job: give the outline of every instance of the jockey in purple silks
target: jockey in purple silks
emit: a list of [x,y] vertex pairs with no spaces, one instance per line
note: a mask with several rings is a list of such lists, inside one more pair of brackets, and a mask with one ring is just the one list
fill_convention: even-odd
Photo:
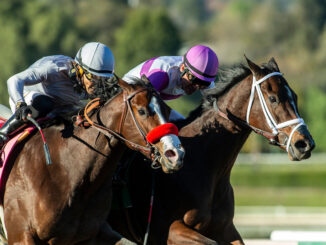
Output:
[[[215,86],[214,81],[216,77],[219,63],[216,53],[208,47],[201,45],[196,45],[188,50],[184,56],[169,56],[155,57],[140,64],[125,74],[122,79],[129,83],[133,83],[133,78],[141,78],[142,74],[146,76],[160,95],[163,100],[172,100],[184,95],[190,95],[199,90],[203,90],[212,88]],[[169,120],[171,121],[185,118],[183,116],[174,110],[172,110]]]

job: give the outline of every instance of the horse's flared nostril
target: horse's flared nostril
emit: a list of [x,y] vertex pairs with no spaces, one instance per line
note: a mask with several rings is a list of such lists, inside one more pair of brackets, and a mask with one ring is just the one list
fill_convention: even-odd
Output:
[[308,144],[303,140],[299,140],[297,141],[296,141],[294,145],[296,149],[300,151],[302,153],[307,152],[305,151],[310,150],[306,148],[308,148]]
[[168,150],[166,151],[165,151],[164,155],[165,153],[165,155],[168,159],[171,158],[172,158],[176,156],[175,152],[172,150]]

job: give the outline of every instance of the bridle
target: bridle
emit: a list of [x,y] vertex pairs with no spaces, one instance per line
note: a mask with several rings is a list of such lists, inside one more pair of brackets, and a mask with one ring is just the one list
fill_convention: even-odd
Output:
[[[250,128],[255,132],[262,135],[267,138],[268,138],[271,144],[282,146],[285,146],[287,152],[289,151],[291,140],[293,136],[295,131],[301,126],[306,126],[303,119],[299,117],[297,118],[280,123],[277,123],[269,110],[262,92],[260,86],[260,84],[269,78],[273,76],[282,76],[281,72],[272,72],[257,81],[255,76],[253,74],[253,80],[251,89],[251,93],[249,99],[246,116],[246,121],[238,118],[231,114],[226,115],[225,113],[221,112],[217,106],[217,100],[214,104],[214,107],[220,116],[229,120],[235,121]],[[250,124],[250,114],[254,99],[255,92],[256,90],[260,103],[261,107],[268,125],[272,132],[269,132],[255,127]],[[277,138],[280,133],[279,129],[294,125],[290,134],[287,138],[284,143],[277,142]]]
[[[99,107],[101,99],[97,98],[89,102],[86,106],[84,112],[84,116],[85,118],[91,126],[100,132],[109,137],[114,136],[127,143],[133,147],[134,149],[142,152],[148,154],[154,153],[154,155],[159,154],[155,146],[149,143],[144,132],[141,128],[138,122],[135,117],[135,115],[131,107],[131,99],[136,95],[144,91],[149,90],[149,88],[142,88],[135,91],[131,94],[127,94],[123,89],[123,94],[124,108],[120,120],[119,128],[118,132],[106,127],[99,124],[93,121],[89,118],[88,113],[94,109]],[[137,129],[142,136],[146,144],[146,147],[133,142],[127,139],[121,135],[122,125],[123,127],[128,110],[130,111],[133,121],[135,124]],[[106,104],[110,103],[113,100],[109,100]]]

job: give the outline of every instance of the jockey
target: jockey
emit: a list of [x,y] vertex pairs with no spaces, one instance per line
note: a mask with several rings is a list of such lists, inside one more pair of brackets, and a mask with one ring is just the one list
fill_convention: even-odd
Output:
[[[160,95],[163,100],[172,100],[184,95],[190,95],[199,90],[203,90],[213,88],[215,85],[214,81],[216,77],[219,63],[216,53],[208,47],[201,45],[196,45],[188,50],[184,56],[169,56],[155,57],[140,64],[124,75],[123,80],[129,83],[132,83],[134,77],[141,78],[144,74],[146,76]],[[184,119],[183,116],[174,110],[172,110],[169,119],[170,121]]]
[[9,101],[11,109],[14,113],[0,129],[0,145],[7,141],[7,136],[25,123],[28,114],[34,118],[42,117],[57,108],[69,108],[82,105],[82,100],[94,97],[100,83],[113,76],[114,66],[114,57],[112,52],[108,47],[101,43],[97,42],[90,42],[81,47],[77,53],[75,59],[66,56],[60,55],[49,56],[41,58],[24,71],[13,76],[8,79],[7,83],[10,100]]

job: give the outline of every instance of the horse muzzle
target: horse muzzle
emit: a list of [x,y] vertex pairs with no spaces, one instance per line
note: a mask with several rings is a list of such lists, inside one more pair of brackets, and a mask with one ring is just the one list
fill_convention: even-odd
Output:
[[295,131],[291,140],[288,151],[288,155],[291,161],[300,161],[306,159],[308,159],[311,155],[312,150],[315,148],[315,143],[306,126],[302,125]]
[[166,123],[157,127],[152,130],[147,134],[146,138],[148,142],[155,146],[156,150],[154,160],[152,166],[153,168],[157,168],[161,166],[163,171],[166,173],[172,173],[178,170],[183,166],[183,162],[185,151],[181,144],[181,143],[178,137],[178,128],[172,123]]
[[162,170],[166,173],[172,173],[177,171],[183,166],[183,162],[185,154],[185,151],[181,144],[180,140],[179,139],[176,135],[172,134],[168,134],[168,135],[162,137],[159,144],[162,144],[163,150],[163,154],[160,155],[159,161],[162,167]]

